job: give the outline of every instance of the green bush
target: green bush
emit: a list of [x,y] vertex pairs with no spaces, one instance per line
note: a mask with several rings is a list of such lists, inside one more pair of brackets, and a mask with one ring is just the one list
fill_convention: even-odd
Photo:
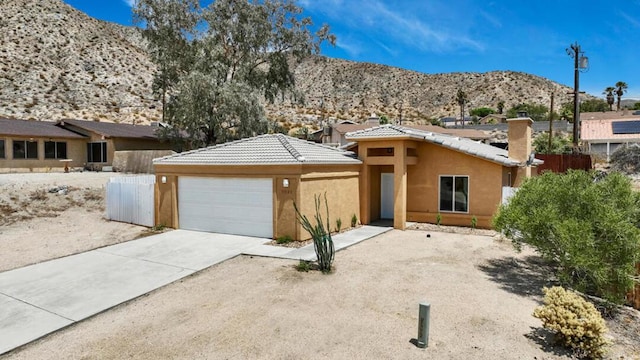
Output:
[[354,213],[351,218],[351,228],[356,227],[358,219],[355,213]]
[[298,264],[295,267],[297,271],[302,272],[307,272],[311,269],[311,265],[309,261],[301,260],[300,260]]
[[471,226],[474,230],[477,226],[477,217],[475,216],[474,215],[471,219]]
[[501,206],[494,220],[494,227],[512,240],[517,250],[525,243],[535,248],[540,255],[556,265],[556,274],[561,283],[580,291],[602,297],[616,303],[624,303],[627,292],[634,286],[635,265],[640,259],[640,231],[637,226],[640,218],[640,198],[638,193],[632,190],[629,179],[618,173],[613,173],[597,182],[594,174],[581,171],[569,171],[566,175],[546,172],[539,176],[528,179],[506,205]]
[[593,305],[574,293],[566,291],[563,287],[544,288],[544,305],[539,307],[534,310],[533,316],[541,320],[544,328],[551,330],[555,333],[555,340],[560,344],[571,349],[580,357],[601,358],[605,353],[609,341],[605,338],[605,334],[608,330],[601,315]]
[[281,236],[276,239],[276,243],[279,244],[285,244],[289,243],[293,241],[292,237],[288,235],[284,235],[286,236]]
[[437,213],[436,218],[436,225],[440,225],[442,220],[442,217],[440,213]]
[[336,221],[336,232],[338,232],[338,234],[341,230],[342,225],[342,221],[339,217]]

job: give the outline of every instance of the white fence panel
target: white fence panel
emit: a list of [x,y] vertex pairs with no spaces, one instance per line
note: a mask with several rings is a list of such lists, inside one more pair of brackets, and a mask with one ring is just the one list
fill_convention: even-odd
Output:
[[107,218],[111,220],[119,221],[151,227],[154,226],[154,198],[155,176],[151,175],[145,175],[143,176],[134,176],[112,177],[107,184],[106,189]]
[[518,188],[503,186],[502,189],[502,203],[503,205],[507,203],[510,198],[517,192]]

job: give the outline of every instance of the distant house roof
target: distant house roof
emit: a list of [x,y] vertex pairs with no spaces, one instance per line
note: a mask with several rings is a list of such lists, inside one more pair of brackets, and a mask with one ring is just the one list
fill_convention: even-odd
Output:
[[156,133],[158,127],[143,125],[124,124],[116,123],[79,120],[66,119],[58,121],[58,125],[63,127],[69,125],[104,136],[106,138],[127,138],[150,139],[159,139]]
[[[506,166],[519,166],[520,162],[508,157],[508,151],[495,147],[465,138],[407,128],[407,127],[391,125],[384,125],[377,127],[353,132],[346,135],[347,140],[356,140],[377,139],[384,138],[391,139],[395,138],[400,139],[407,138],[421,140],[460,152],[500,164]],[[539,160],[534,163],[543,163]]]
[[[640,141],[640,131],[637,133],[630,133],[618,134],[614,133],[613,123],[616,123],[640,121],[640,115],[634,115],[636,116],[631,116],[597,120],[592,120],[581,121],[581,130],[580,136],[583,141],[593,142],[620,141],[622,142],[632,140]],[[582,113],[581,115],[581,120],[582,120]]]
[[613,120],[636,119],[640,118],[640,111],[630,110],[624,110],[622,111],[617,111],[595,112],[584,112],[580,113],[580,121],[591,120]]
[[301,164],[362,164],[353,153],[335,148],[291,137],[281,134],[268,134],[239,140],[160,158],[154,160],[154,164],[167,165],[278,165]]
[[[401,125],[404,127],[425,131],[464,137],[476,140],[483,140],[491,137],[482,131],[471,129],[453,129],[432,125]],[[369,129],[381,125],[361,124],[339,124],[334,126],[334,129],[340,133],[344,134],[361,130]]]
[[85,136],[70,131],[57,126],[55,122],[28,120],[2,119],[0,117],[0,135],[16,136],[35,137],[66,138],[85,138]]

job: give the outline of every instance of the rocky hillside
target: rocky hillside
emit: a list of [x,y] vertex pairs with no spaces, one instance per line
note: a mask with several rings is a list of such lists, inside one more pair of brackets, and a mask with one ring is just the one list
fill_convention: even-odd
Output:
[[53,120],[67,117],[80,119],[147,122],[158,117],[158,105],[152,95],[151,85],[154,66],[146,54],[140,34],[134,29],[94,19],[58,0],[1,0],[0,5],[0,69],[0,116],[27,119]]
[[[154,99],[151,88],[154,66],[146,55],[144,42],[137,30],[94,19],[58,0],[1,0],[0,8],[0,116],[12,118],[50,120],[66,118],[144,123],[160,119],[160,103]],[[361,120],[373,112],[395,119],[401,114],[405,120],[423,121],[444,116],[454,116],[459,110],[453,98],[460,87],[469,95],[469,108],[485,106],[496,108],[498,101],[505,101],[505,109],[524,101],[548,105],[551,92],[565,93],[571,89],[543,78],[527,74],[507,71],[480,73],[425,74],[386,66],[313,56],[302,63],[294,64],[297,86],[305,95],[306,105],[296,105],[287,100],[268,106],[268,116],[294,128],[301,120],[311,125],[321,118],[350,119]]]

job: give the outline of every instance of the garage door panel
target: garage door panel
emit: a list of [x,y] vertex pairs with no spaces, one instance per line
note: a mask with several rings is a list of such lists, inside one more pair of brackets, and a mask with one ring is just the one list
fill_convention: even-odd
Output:
[[221,178],[191,177],[180,177],[178,183],[178,204],[180,228],[185,229],[272,238],[273,233],[273,200],[272,179]]

